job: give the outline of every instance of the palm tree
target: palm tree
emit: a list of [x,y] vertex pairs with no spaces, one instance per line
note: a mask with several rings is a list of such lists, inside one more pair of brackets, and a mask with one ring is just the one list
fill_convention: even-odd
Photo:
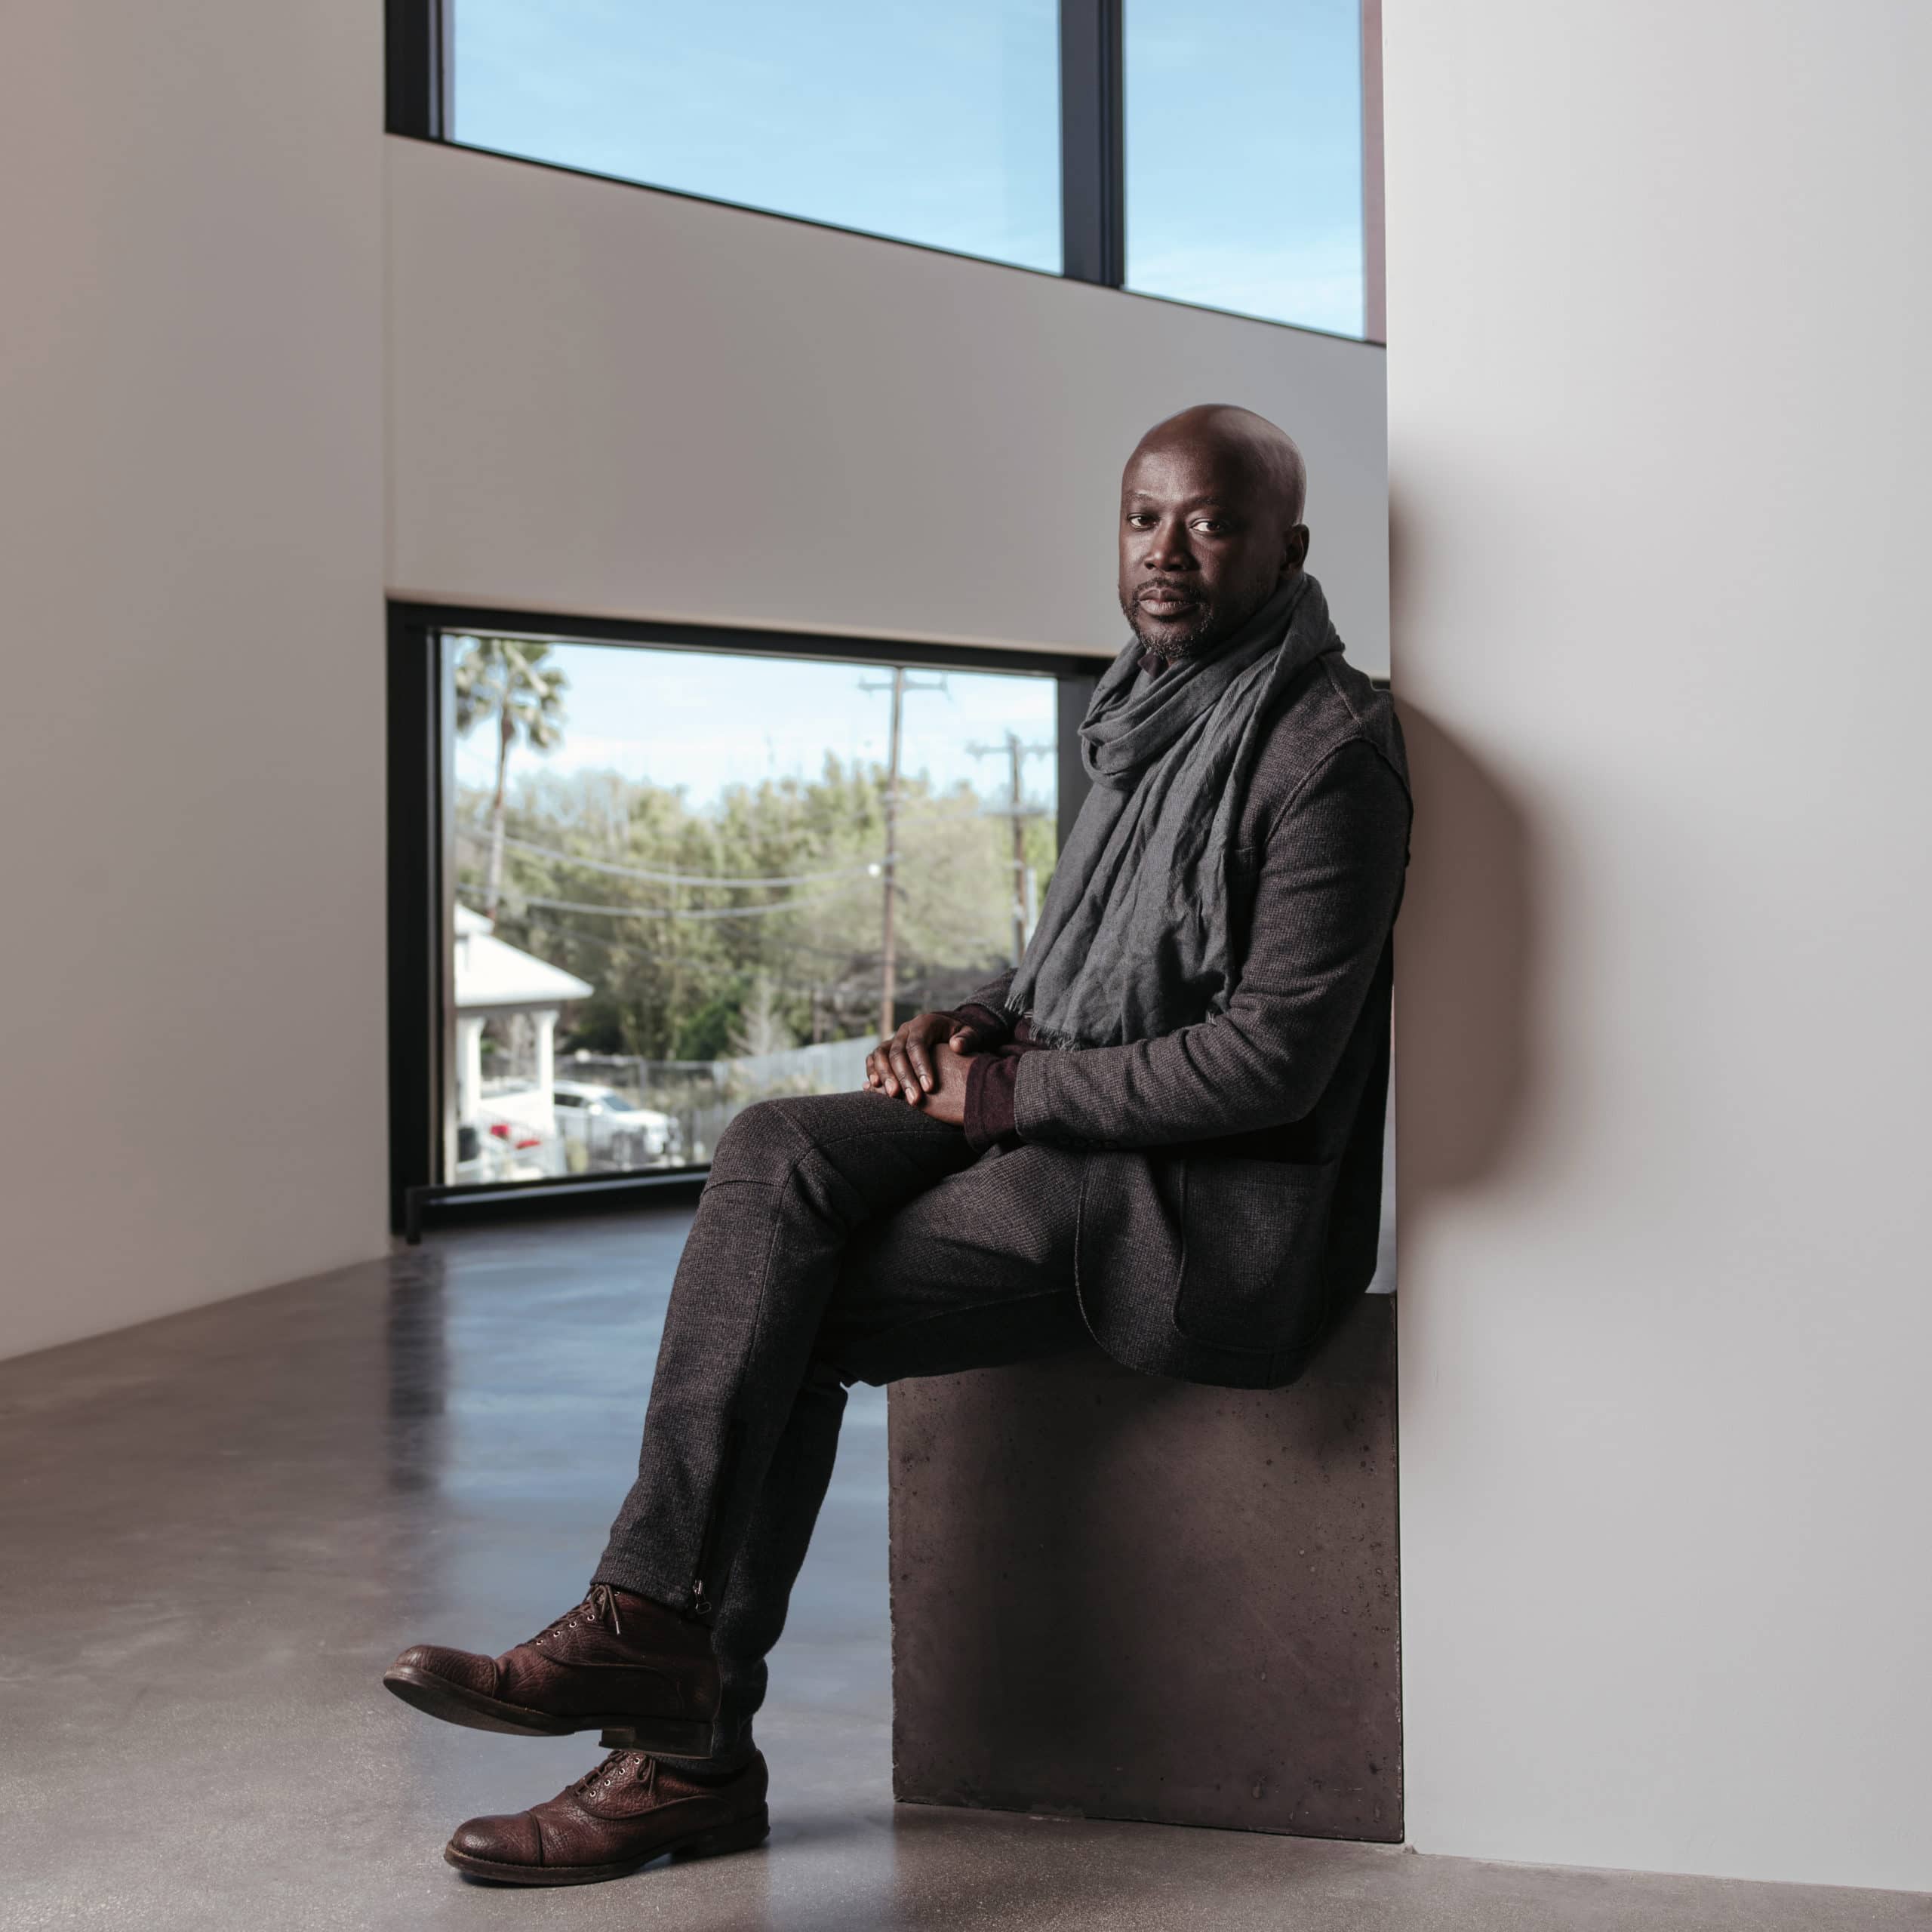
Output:
[[457,732],[465,736],[481,721],[494,715],[498,721],[498,752],[491,818],[490,853],[485,898],[485,916],[494,921],[501,893],[505,833],[506,771],[510,752],[519,737],[534,750],[546,751],[561,741],[564,714],[561,698],[568,681],[562,669],[544,664],[551,646],[547,644],[509,638],[477,637],[469,639],[454,669]]

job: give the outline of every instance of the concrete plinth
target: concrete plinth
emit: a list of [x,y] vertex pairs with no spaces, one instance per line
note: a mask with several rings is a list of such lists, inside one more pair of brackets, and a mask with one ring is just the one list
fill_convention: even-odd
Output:
[[895,1794],[903,1801],[1390,1841],[1402,1838],[1393,1305],[1381,1297],[1364,1299],[1301,1383],[1280,1392],[1227,1392],[1133,1375],[1095,1353],[895,1386],[891,1409]]

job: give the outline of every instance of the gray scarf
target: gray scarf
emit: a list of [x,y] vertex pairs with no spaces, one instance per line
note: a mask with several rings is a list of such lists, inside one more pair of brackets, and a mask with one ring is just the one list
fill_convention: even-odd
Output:
[[1007,995],[1010,1011],[1029,1017],[1033,1035],[1056,1047],[1108,1046],[1160,1036],[1226,1010],[1233,986],[1228,864],[1241,804],[1275,700],[1317,656],[1342,648],[1317,580],[1302,572],[1287,580],[1241,632],[1207,658],[1188,658],[1137,690],[1141,645],[1130,643],[1101,677],[1079,733],[1084,766],[1093,784],[1058,861],[1036,929]]

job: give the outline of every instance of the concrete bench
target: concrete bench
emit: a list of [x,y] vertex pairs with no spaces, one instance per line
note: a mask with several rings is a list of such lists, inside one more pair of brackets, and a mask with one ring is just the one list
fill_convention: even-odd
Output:
[[895,1793],[901,1801],[1398,1842],[1402,1838],[1393,1302],[1365,1297],[1300,1383],[1283,1391],[1229,1392],[1135,1376],[1095,1353],[895,1386],[890,1401]]

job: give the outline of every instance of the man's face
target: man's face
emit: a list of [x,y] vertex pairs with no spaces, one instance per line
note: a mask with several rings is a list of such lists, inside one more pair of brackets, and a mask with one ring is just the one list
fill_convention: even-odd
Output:
[[1118,594],[1123,612],[1143,647],[1172,660],[1212,645],[1233,635],[1268,599],[1306,553],[1307,531],[1288,524],[1285,512],[1244,451],[1211,441],[1156,441],[1136,451],[1123,477],[1119,535]]

